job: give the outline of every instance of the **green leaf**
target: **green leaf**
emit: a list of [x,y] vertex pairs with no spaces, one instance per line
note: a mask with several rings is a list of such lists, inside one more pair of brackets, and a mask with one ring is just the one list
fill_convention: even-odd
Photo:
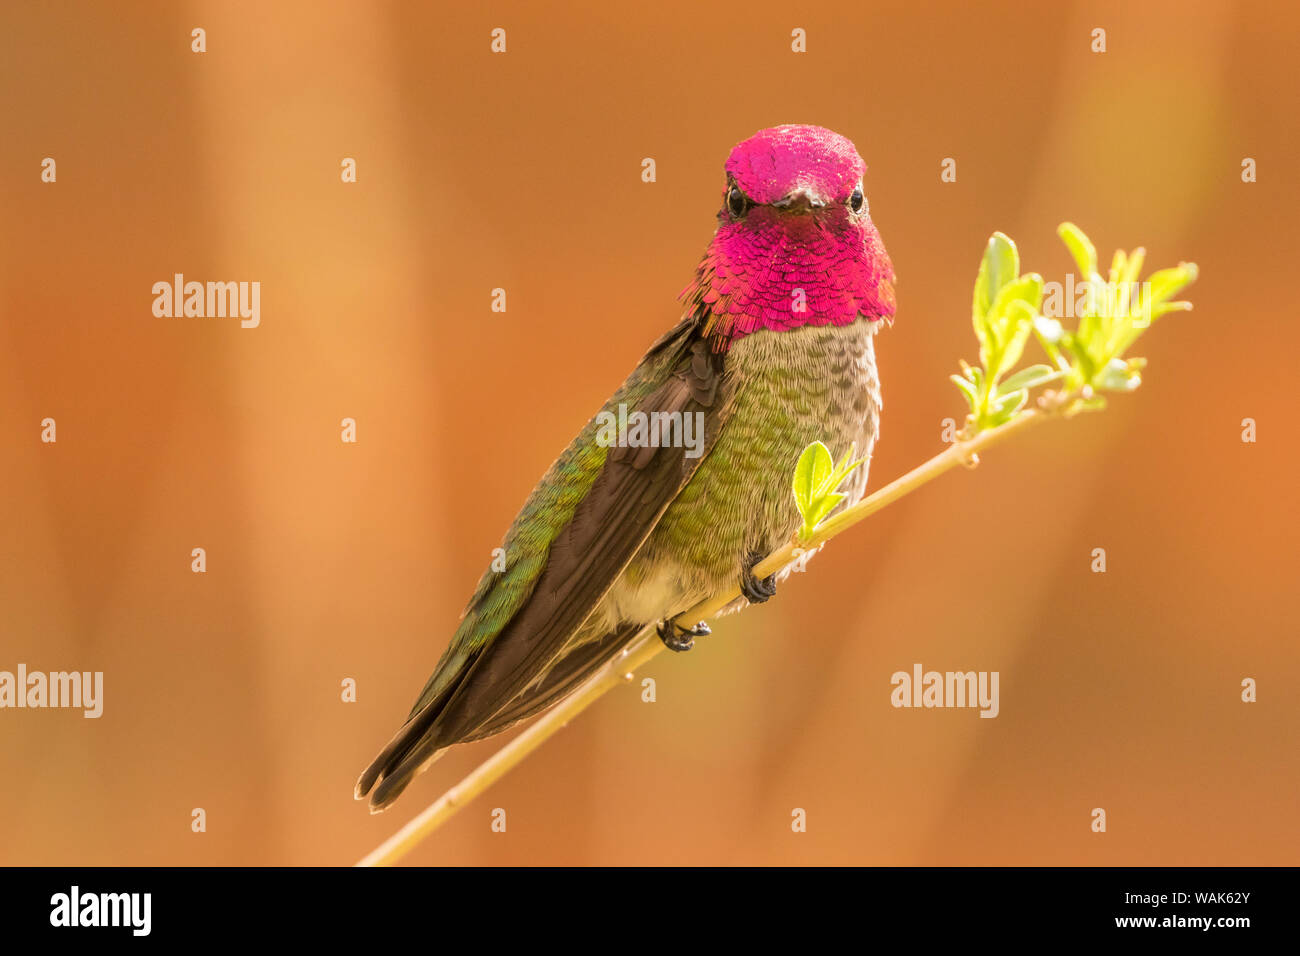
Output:
[[1009,418],[1023,407],[1028,398],[1027,390],[1022,389],[1015,392],[999,396],[998,400],[993,404],[993,411],[1004,418]]
[[1116,250],[1112,259],[1112,263],[1108,273],[1107,282],[1112,289],[1119,284],[1120,278],[1126,270],[1127,257],[1124,250]]
[[821,497],[814,502],[813,509],[805,518],[805,536],[815,530],[816,526],[844,499],[845,495],[837,493],[830,493]]
[[848,475],[866,462],[865,458],[854,460],[857,449],[855,441],[840,461],[834,464],[829,451],[822,442],[816,441],[804,449],[796,466],[792,483],[792,490],[803,521],[798,535],[805,540],[814,533],[818,524],[847,497],[836,490]]
[[849,474],[865,463],[866,459],[858,459],[848,464],[847,467],[837,467],[823,489],[824,492],[829,492],[837,490],[842,484]]
[[1017,278],[1019,271],[1019,258],[1014,242],[1002,233],[996,231],[988,241],[975,282],[972,309],[973,323],[977,337],[984,348],[989,348],[992,344],[987,322],[992,305],[1003,286]]
[[1009,377],[999,385],[999,395],[1022,389],[1031,389],[1059,377],[1061,373],[1042,363],[1024,368]]
[[1179,311],[1189,311],[1193,308],[1192,303],[1185,301],[1177,301],[1164,303],[1156,306],[1152,309],[1151,322],[1160,317],[1170,312]]
[[857,448],[855,440],[841,460],[835,466],[828,482],[830,486],[829,490],[836,490],[845,477],[863,463],[866,459],[855,459]]
[[1043,282],[1042,277],[1035,273],[1029,273],[1004,284],[997,294],[990,310],[993,317],[1005,316],[1013,303],[1020,302],[1028,306],[1033,314],[1037,314],[1041,305]]
[[1150,300],[1153,305],[1163,304],[1196,279],[1198,270],[1194,263],[1182,263],[1178,267],[1159,270],[1146,279],[1150,290]]
[[1064,222],[1058,228],[1058,234],[1071,253],[1085,280],[1098,273],[1096,249],[1088,237],[1074,223]]
[[801,514],[807,519],[808,513],[833,469],[833,461],[827,448],[821,441],[816,441],[806,447],[801,454],[795,469],[792,486],[796,504]]
[[1128,256],[1124,267],[1121,271],[1118,280],[1122,286],[1131,286],[1136,283],[1145,260],[1145,249],[1140,247]]
[[950,377],[953,382],[957,384],[966,398],[972,412],[976,411],[977,400],[975,385],[964,376],[953,374]]
[[990,370],[995,381],[1015,366],[1022,356],[1024,346],[1033,327],[1033,320],[1037,311],[1023,299],[1015,299],[1008,305],[1006,327],[1010,333],[1006,341],[996,370]]

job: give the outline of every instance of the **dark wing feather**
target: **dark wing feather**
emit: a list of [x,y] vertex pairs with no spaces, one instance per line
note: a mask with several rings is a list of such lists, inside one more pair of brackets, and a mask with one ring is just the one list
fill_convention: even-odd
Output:
[[[491,719],[553,665],[553,660],[614,582],[703,457],[686,459],[681,448],[645,448],[613,448],[589,493],[553,543],[547,564],[530,599],[478,659],[468,680],[449,701],[440,720],[440,738],[457,740],[488,728]],[[648,399],[643,410],[691,413],[706,410],[699,402],[702,392],[712,399],[716,390],[695,379],[693,356],[688,356],[681,369]],[[709,418],[706,412],[706,442]]]
[[[382,806],[390,802],[437,750],[457,742],[488,736],[558,700],[622,646],[614,635],[572,648],[567,643],[603,597],[712,446],[720,427],[722,356],[712,352],[698,333],[698,324],[688,318],[653,346],[629,382],[654,375],[635,410],[705,415],[704,455],[687,459],[682,448],[610,448],[588,492],[550,542],[542,572],[491,639],[473,643],[453,641],[408,721],[357,783],[359,797],[375,786],[371,805]],[[492,583],[483,583],[469,611],[492,597]],[[621,389],[606,409],[616,411]],[[590,428],[583,433],[589,441],[595,433]]]
[[502,732],[517,723],[545,710],[574,691],[600,668],[623,650],[642,629],[644,625],[628,622],[609,632],[597,640],[585,643],[565,652],[548,672],[524,693],[498,711],[486,722],[463,738],[463,742],[477,740]]

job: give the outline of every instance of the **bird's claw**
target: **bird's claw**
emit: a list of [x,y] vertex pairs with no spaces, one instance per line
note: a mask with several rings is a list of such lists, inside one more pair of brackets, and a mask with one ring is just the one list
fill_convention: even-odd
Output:
[[740,586],[741,592],[750,604],[760,604],[765,602],[775,595],[776,591],[775,575],[770,575],[762,579],[757,578],[753,573],[753,569],[760,559],[762,555],[751,555],[750,560],[742,570]]
[[676,652],[688,651],[694,647],[694,637],[710,635],[711,631],[706,622],[701,621],[689,629],[677,623],[675,619],[666,619],[657,624],[657,633],[667,648]]

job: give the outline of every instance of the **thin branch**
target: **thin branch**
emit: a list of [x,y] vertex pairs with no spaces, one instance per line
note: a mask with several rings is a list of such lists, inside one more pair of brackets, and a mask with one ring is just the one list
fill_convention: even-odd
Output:
[[[652,627],[647,627],[617,658],[604,666],[575,692],[560,702],[357,864],[361,866],[385,866],[397,862],[462,807],[476,798],[581,712],[616,685],[633,680],[634,672],[658,654],[664,646]],[[834,537],[907,494],[960,465],[971,467],[978,463],[978,454],[1007,438],[1055,416],[1077,395],[1052,393],[1040,400],[1039,408],[1024,411],[1006,423],[951,444],[948,448],[864,499],[823,522],[808,540],[788,542],[757,565],[754,574],[761,578],[780,571],[799,557],[795,549],[809,550]],[[738,587],[701,602],[678,616],[687,623],[708,619],[741,594]]]

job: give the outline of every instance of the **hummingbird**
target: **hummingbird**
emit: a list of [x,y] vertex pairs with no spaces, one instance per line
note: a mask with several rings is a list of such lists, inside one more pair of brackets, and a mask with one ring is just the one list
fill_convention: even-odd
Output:
[[[485,571],[449,644],[400,729],[359,778],[355,792],[376,813],[390,805],[415,776],[452,745],[495,735],[560,701],[653,624],[670,650],[687,651],[708,625],[677,620],[685,610],[738,582],[741,594],[723,613],[767,601],[793,565],[759,580],[754,566],[792,538],[801,523],[789,481],[802,449],[819,439],[835,451],[855,446],[868,461],[877,437],[882,401],[872,340],[883,319],[891,324],[895,310],[893,267],[870,215],[863,185],[865,165],[852,141],[826,128],[787,124],[759,131],[730,151],[715,234],[680,300],[680,321],[656,341],[617,391],[561,454],[533,490],[503,539],[504,566]],[[848,478],[842,509],[862,498],[869,471],[865,463]]]

